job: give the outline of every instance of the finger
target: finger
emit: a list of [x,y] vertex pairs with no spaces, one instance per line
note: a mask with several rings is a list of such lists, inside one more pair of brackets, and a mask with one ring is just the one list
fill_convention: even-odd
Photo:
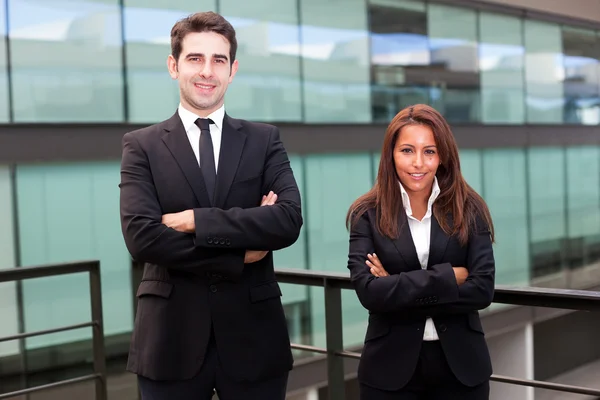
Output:
[[382,264],[375,253],[373,253],[370,258],[371,261],[374,265],[383,270],[384,269]]
[[271,190],[265,197],[265,205],[273,205],[271,204],[273,193]]
[[380,276],[380,272],[378,268],[371,263],[371,262],[367,260],[366,263],[369,268],[371,273],[376,276]]

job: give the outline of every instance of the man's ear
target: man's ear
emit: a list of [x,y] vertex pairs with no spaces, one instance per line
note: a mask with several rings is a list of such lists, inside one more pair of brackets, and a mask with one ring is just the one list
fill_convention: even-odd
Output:
[[178,79],[178,74],[179,76],[178,69],[178,64],[177,60],[172,56],[174,55],[169,55],[167,59],[167,65],[171,78],[175,80]]

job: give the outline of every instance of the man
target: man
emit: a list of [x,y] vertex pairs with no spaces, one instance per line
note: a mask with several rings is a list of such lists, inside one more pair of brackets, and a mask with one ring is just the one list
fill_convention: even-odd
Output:
[[222,16],[211,12],[193,14],[176,23],[171,32],[171,54],[167,59],[170,76],[179,82],[180,104],[176,113],[167,121],[124,135],[121,174],[121,212],[122,230],[128,250],[137,261],[145,262],[143,279],[137,291],[138,305],[127,370],[137,374],[143,400],[190,400],[211,399],[214,388],[221,400],[257,399],[284,400],[288,375],[293,363],[280,289],[275,279],[271,251],[289,246],[297,240],[302,223],[299,191],[277,129],[273,126],[234,119],[224,113],[224,96],[237,71],[235,30]]

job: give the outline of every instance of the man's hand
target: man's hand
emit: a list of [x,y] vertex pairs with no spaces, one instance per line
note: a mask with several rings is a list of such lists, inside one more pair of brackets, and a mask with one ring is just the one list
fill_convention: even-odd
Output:
[[369,268],[370,268],[370,272],[375,276],[378,277],[382,277],[389,276],[389,275],[385,269],[384,269],[382,264],[375,253],[371,254],[367,254],[368,261],[367,259],[366,263]]
[[466,268],[462,267],[453,267],[454,274],[458,285],[462,285],[466,280],[468,276],[468,271]]
[[[247,250],[245,254],[244,263],[247,264],[256,262],[262,260],[268,253],[268,251]],[[274,205],[277,199],[277,195],[271,190],[267,195],[263,195],[261,202],[261,206],[269,206]]]
[[180,232],[187,233],[195,233],[195,221],[193,209],[189,209],[178,213],[163,214],[161,223],[168,227]]

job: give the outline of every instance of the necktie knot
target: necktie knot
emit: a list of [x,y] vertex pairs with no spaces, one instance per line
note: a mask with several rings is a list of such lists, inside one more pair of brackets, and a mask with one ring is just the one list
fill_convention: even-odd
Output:
[[214,123],[211,119],[205,118],[198,118],[195,122],[195,124],[199,127],[201,131],[206,130],[210,131],[210,127],[209,129],[210,124]]

